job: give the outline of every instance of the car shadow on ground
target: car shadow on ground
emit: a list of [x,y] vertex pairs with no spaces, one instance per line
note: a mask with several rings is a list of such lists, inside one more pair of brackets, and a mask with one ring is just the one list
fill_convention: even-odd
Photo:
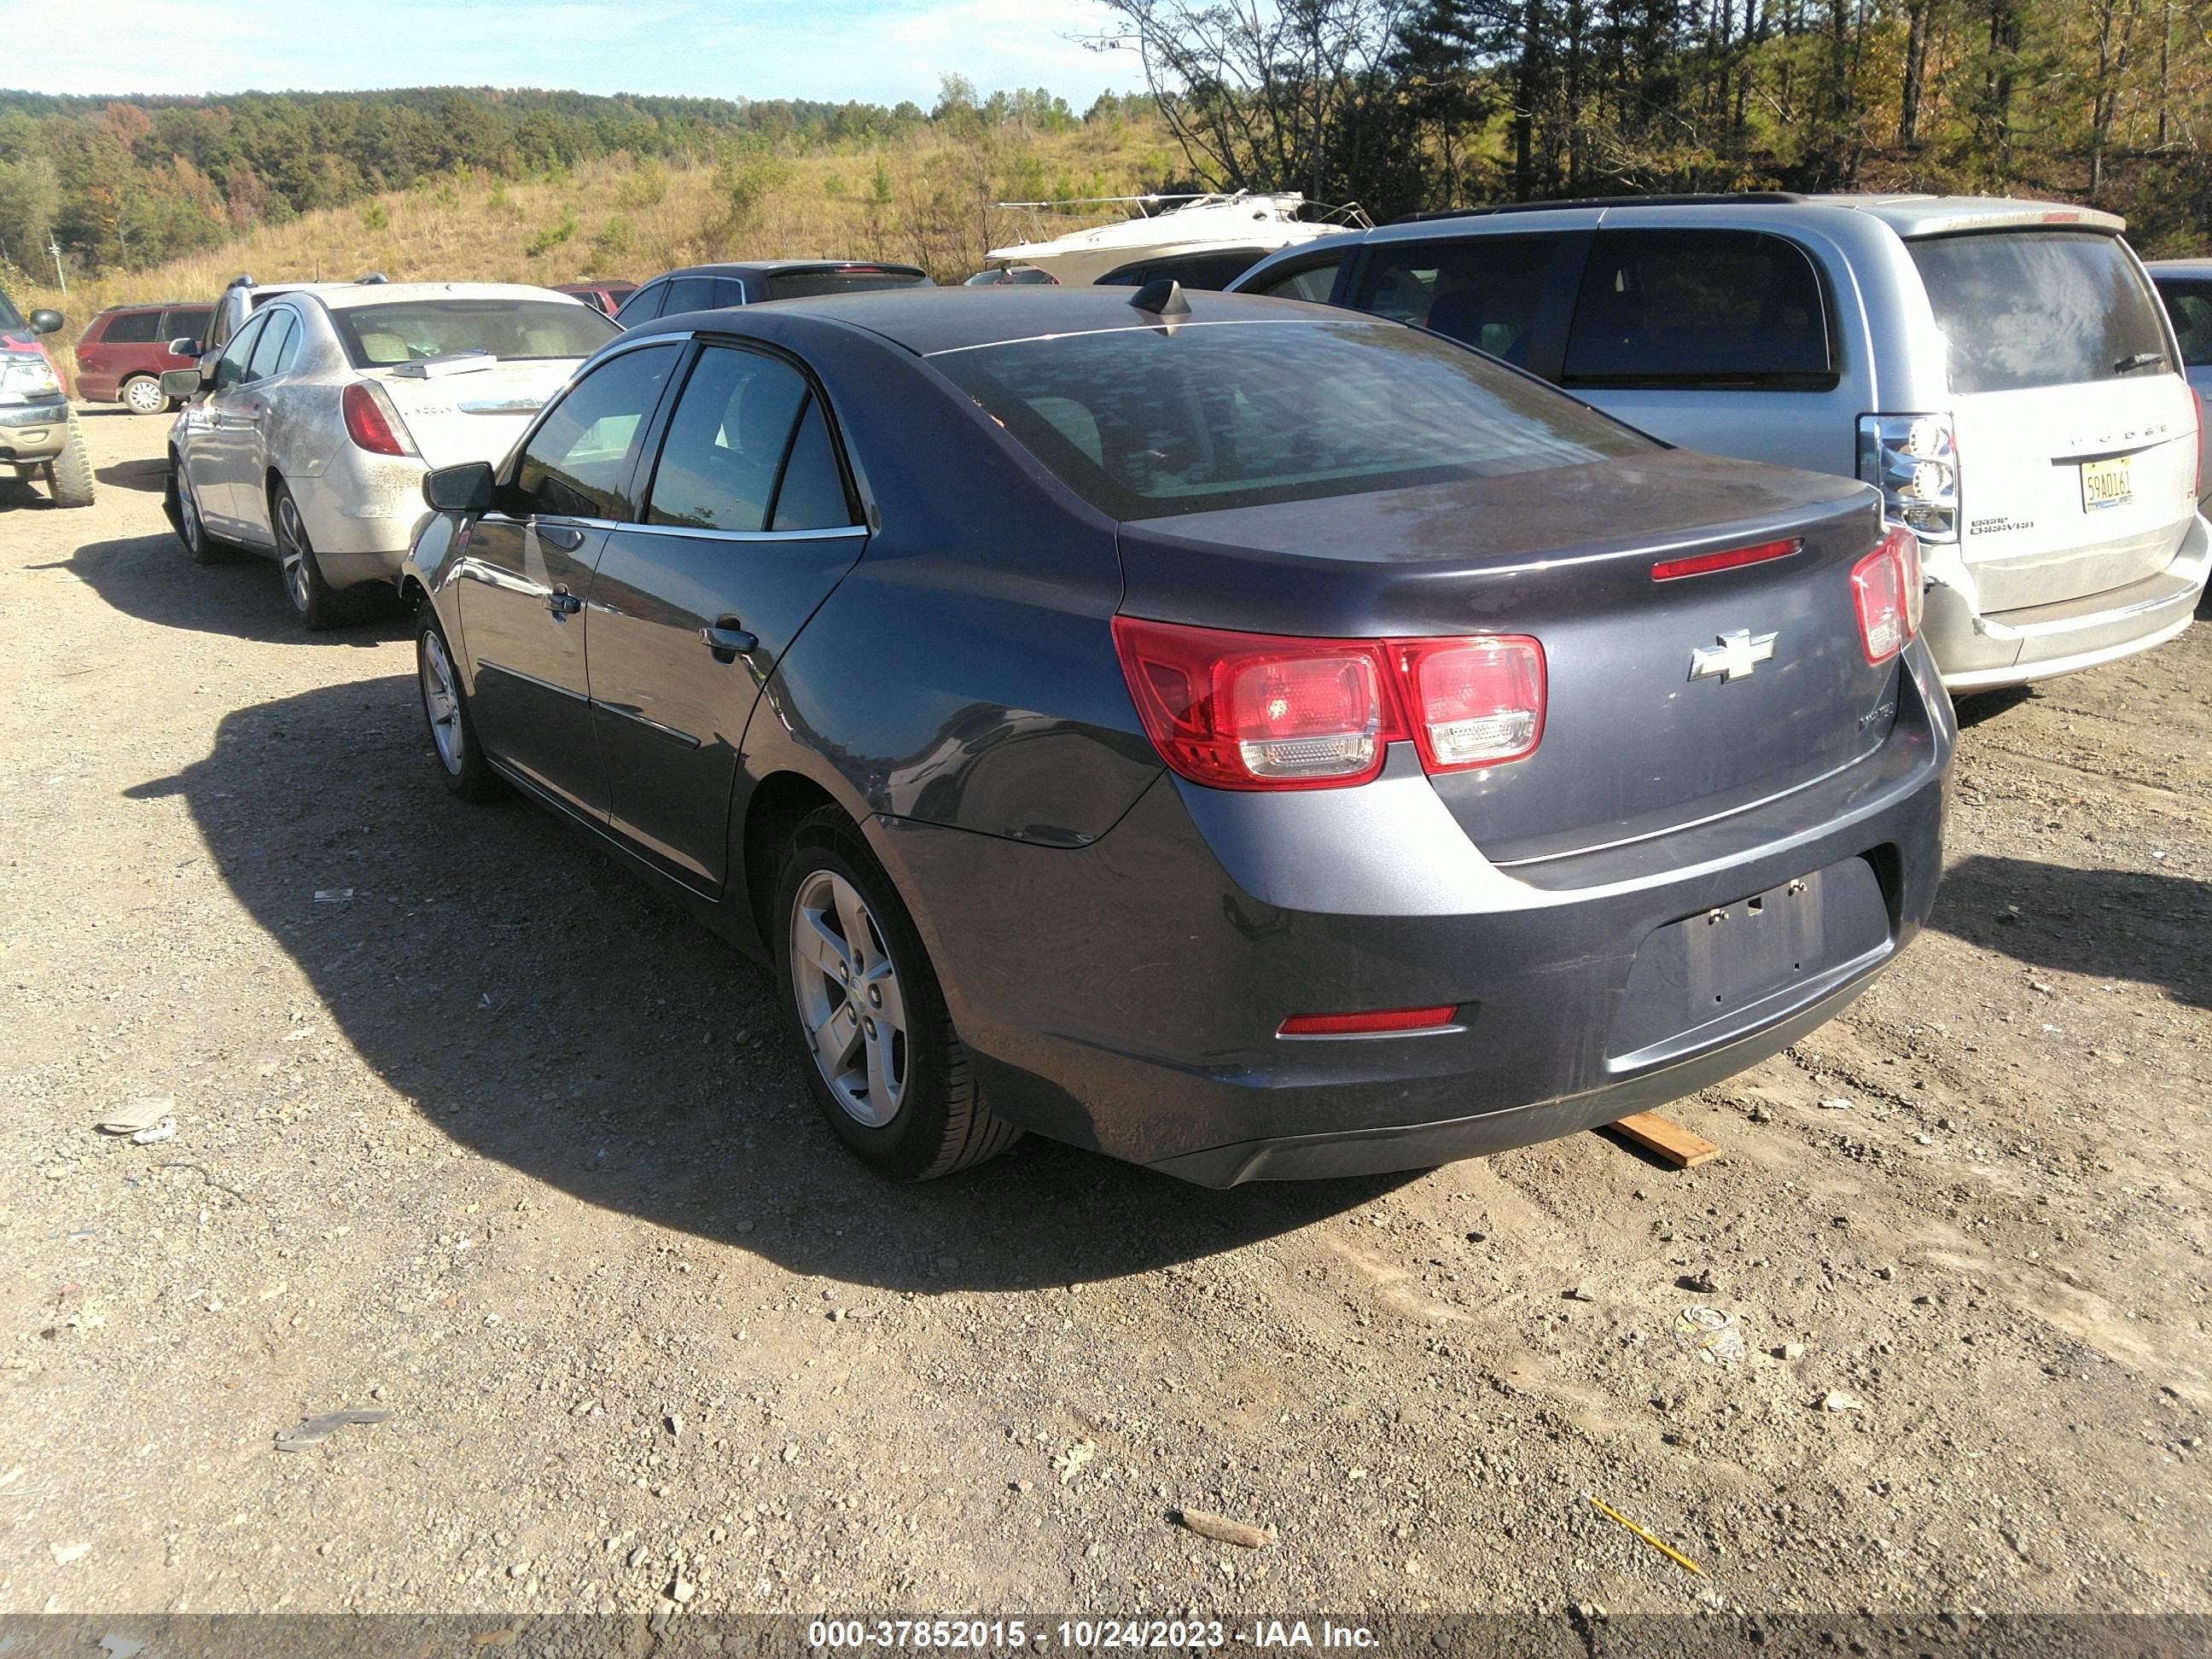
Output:
[[106,486],[159,495],[165,489],[167,463],[161,457],[119,462],[95,470],[97,483]]
[[1032,1288],[1139,1273],[1291,1231],[1379,1196],[1407,1176],[1206,1191],[1108,1159],[1032,1139],[974,1172],[917,1188],[884,1182],[846,1155],[816,1115],[769,975],[649,891],[584,836],[520,800],[475,808],[452,799],[439,781],[410,676],[386,676],[242,708],[226,716],[208,757],[128,791],[135,798],[181,797],[198,822],[221,880],[302,969],[343,1038],[424,1119],[455,1141],[592,1204],[756,1253],[793,1271],[892,1290]]
[[2203,944],[2212,934],[2212,884],[2177,873],[2092,869],[1978,854],[1947,868],[1929,925],[1974,945],[2007,954],[2033,967],[2161,985],[2178,999],[2197,1007],[2212,1007],[2212,957]]
[[362,623],[313,634],[301,626],[285,596],[274,561],[248,553],[234,553],[209,566],[195,565],[173,535],[164,532],[82,544],[68,560],[29,568],[67,568],[118,611],[163,627],[223,635],[264,643],[357,647],[380,644],[407,634],[412,626],[394,597],[392,605]]
[[2033,685],[2023,685],[1966,694],[1954,698],[1954,705],[1959,725],[1963,729],[1971,729],[1990,719],[2000,716],[2034,699],[2037,694]]

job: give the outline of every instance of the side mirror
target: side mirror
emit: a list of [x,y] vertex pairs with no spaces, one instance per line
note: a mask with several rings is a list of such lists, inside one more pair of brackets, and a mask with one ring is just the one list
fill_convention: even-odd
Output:
[[27,320],[33,333],[43,335],[58,331],[64,326],[65,319],[62,313],[52,310],[42,308],[32,311]]
[[204,354],[203,342],[187,336],[169,340],[167,349],[169,354],[175,356],[197,359]]
[[166,371],[161,375],[160,383],[164,396],[173,401],[188,401],[198,395],[204,387],[201,369],[195,368]]
[[429,507],[437,512],[483,513],[494,505],[495,475],[489,462],[472,461],[431,470],[424,475],[422,486],[422,498]]

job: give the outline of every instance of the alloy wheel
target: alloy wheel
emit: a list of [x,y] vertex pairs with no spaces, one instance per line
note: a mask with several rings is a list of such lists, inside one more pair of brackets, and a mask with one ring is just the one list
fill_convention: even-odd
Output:
[[816,870],[801,883],[793,902],[789,947],[796,1007],[817,1068],[839,1106],[859,1124],[873,1128],[884,1127],[896,1116],[906,1097],[909,1053],[905,1006],[897,972],[875,919],[855,887],[834,870]]
[[287,491],[279,493],[276,514],[280,565],[285,586],[293,605],[303,617],[310,611],[313,601],[311,577],[307,561],[313,556],[295,506]]
[[137,414],[159,414],[167,407],[167,399],[157,380],[142,375],[131,380],[124,387],[123,396],[126,405]]
[[460,777],[466,760],[465,738],[461,722],[457,680],[442,639],[434,628],[422,635],[420,670],[421,688],[427,717],[441,762],[450,775]]

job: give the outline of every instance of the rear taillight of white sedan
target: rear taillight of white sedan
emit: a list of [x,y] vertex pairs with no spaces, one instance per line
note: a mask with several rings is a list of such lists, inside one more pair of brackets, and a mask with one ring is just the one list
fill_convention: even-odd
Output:
[[388,456],[414,456],[417,452],[405,425],[382,388],[365,380],[347,383],[341,394],[342,411],[348,436],[357,447],[372,453]]
[[1863,653],[1869,664],[1879,665],[1895,657],[1918,631],[1922,617],[1923,586],[1917,539],[1911,530],[1898,528],[1889,531],[1880,544],[1853,567],[1850,578]]
[[1431,775],[1521,760],[1535,750],[1541,738],[1546,694],[1544,656],[1536,640],[1521,635],[1407,639],[1339,639],[1259,635],[1119,617],[1112,623],[1117,653],[1146,731],[1167,765],[1184,778],[1214,787],[1258,791],[1343,787],[1367,782],[1381,772],[1389,742],[1411,740]]

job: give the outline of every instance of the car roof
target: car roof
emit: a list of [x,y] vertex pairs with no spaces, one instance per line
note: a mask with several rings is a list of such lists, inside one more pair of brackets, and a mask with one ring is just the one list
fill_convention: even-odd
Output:
[[1684,222],[1681,212],[1713,209],[1783,220],[1840,209],[1876,219],[1905,239],[1966,230],[2063,225],[2116,234],[2126,228],[2119,216],[2067,203],[2021,198],[1901,193],[1810,194],[1756,191],[1687,196],[1626,197],[1516,203],[1425,215],[1356,234],[1367,240],[1392,241],[1458,234],[1474,226],[1520,226],[1524,216],[1562,219],[1583,228],[1665,212],[1670,227]]
[[162,301],[123,302],[104,307],[99,315],[137,311],[160,311],[186,308],[208,308],[214,302],[204,301]]
[[2146,269],[2154,276],[2162,275],[2179,276],[2212,277],[2212,256],[2157,260],[2147,262]]
[[712,318],[808,315],[867,330],[921,356],[976,346],[1075,334],[1195,323],[1327,321],[1335,323],[1375,321],[1331,307],[1280,299],[1185,290],[1190,313],[1167,319],[1133,307],[1131,289],[1008,284],[1000,286],[893,289],[772,301],[757,307],[678,314],[640,326],[632,335],[712,330]]
[[878,270],[924,274],[919,267],[899,263],[874,260],[792,258],[702,264],[671,270],[654,278],[696,276],[765,276],[785,272],[849,270]]
[[367,284],[353,283],[318,286],[313,291],[328,309],[340,310],[368,305],[447,298],[466,299],[507,299],[548,303],[573,303],[587,311],[592,309],[571,295],[536,285],[480,283],[385,283]]

